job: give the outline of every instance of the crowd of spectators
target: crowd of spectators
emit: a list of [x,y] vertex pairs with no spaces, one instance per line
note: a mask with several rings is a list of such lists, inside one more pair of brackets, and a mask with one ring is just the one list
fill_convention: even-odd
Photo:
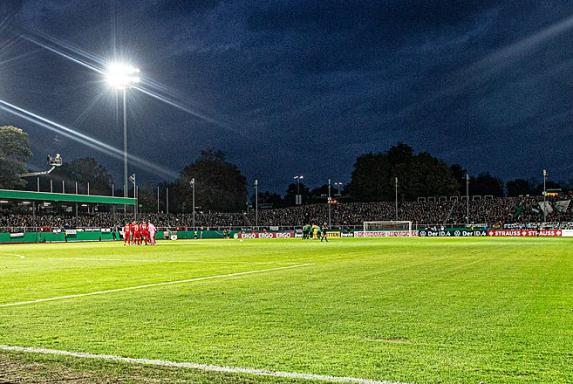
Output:
[[[252,210],[239,213],[226,213],[197,211],[195,215],[195,228],[208,228],[269,226],[290,227],[313,223],[321,224],[330,222],[335,226],[345,227],[360,226],[366,221],[408,220],[418,224],[440,224],[453,225],[466,223],[467,208],[465,199],[444,199],[435,201],[402,202],[398,206],[398,215],[394,202],[341,203],[330,206],[330,214],[328,204],[314,204],[278,209],[260,209],[257,214]],[[92,212],[76,215],[71,212],[62,214],[18,212],[0,212],[0,230],[8,231],[19,228],[104,228],[116,228],[133,219],[133,213]],[[469,202],[469,222],[499,226],[510,223],[527,223],[544,221],[541,208],[542,198],[536,197],[522,197],[518,198],[483,198]],[[188,228],[193,227],[193,215],[189,213],[183,214],[143,213],[137,218],[152,221],[157,227]],[[573,207],[569,207],[563,212],[555,208],[547,216],[547,222],[573,222]],[[556,207],[556,200],[550,200],[552,207]]]

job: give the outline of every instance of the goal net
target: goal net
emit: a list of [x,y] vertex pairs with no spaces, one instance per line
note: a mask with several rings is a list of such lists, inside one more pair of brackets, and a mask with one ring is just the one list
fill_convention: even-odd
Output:
[[365,221],[363,224],[363,231],[358,234],[358,237],[409,237],[416,236],[416,231],[412,230],[412,221]]

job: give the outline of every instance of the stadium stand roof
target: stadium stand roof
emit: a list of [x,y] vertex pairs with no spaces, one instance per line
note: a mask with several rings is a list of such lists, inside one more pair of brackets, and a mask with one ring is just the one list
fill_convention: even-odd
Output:
[[68,202],[94,204],[103,204],[126,205],[133,206],[137,204],[137,199],[133,198],[120,197],[96,195],[74,194],[39,192],[16,190],[10,190],[0,189],[0,199],[11,200],[43,201],[60,202]]

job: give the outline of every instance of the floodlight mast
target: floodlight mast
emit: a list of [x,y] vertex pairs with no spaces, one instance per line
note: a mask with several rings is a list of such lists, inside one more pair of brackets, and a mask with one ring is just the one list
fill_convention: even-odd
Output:
[[129,175],[129,182],[130,180],[133,184],[134,193],[133,191],[134,196],[133,196],[136,201],[136,204],[134,208],[134,220],[137,220],[137,210],[138,206],[137,197],[138,199],[137,193],[136,176],[134,172],[130,177]]
[[63,163],[63,161],[60,154],[58,153],[53,157],[50,155],[47,156],[47,162],[50,167],[47,171],[35,172],[21,174],[20,177],[30,177],[46,175],[50,174],[50,173],[58,167],[60,167]]
[[[127,132],[127,90],[140,81],[139,75],[140,71],[139,69],[127,63],[113,62],[106,67],[105,77],[107,82],[114,90],[123,92],[122,93],[123,125],[124,153],[124,197],[128,197],[128,155]],[[124,210],[126,210],[127,206],[124,206]]]

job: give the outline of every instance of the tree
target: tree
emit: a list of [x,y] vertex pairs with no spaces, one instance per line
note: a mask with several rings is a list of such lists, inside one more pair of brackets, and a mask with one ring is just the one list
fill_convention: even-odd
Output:
[[[259,192],[258,199],[259,204],[269,204],[274,208],[280,208],[285,206],[283,198],[278,194],[273,192],[267,191],[263,192]],[[254,194],[253,195],[251,201],[255,201]]]
[[[328,184],[324,184],[319,187],[315,188],[310,191],[311,197],[311,199],[315,202],[325,202],[328,195]],[[331,194],[332,192],[332,185],[331,187]]]
[[503,196],[503,182],[498,178],[494,177],[488,173],[482,173],[475,177],[470,178],[470,195],[484,195]]
[[12,126],[0,126],[0,188],[11,189],[22,187],[26,185],[26,181],[19,176],[27,171],[26,165],[32,154],[30,147],[28,136],[23,130]]
[[522,179],[516,179],[507,182],[506,184],[507,196],[514,197],[531,194],[534,192],[534,187],[528,180]]
[[349,186],[349,191],[353,199],[357,201],[377,201],[390,199],[392,195],[392,187],[391,180],[393,176],[393,167],[388,158],[384,153],[369,153],[358,157],[355,163]]
[[426,152],[415,154],[412,148],[403,143],[399,144],[382,153],[370,153],[358,157],[354,166],[349,191],[353,199],[359,201],[370,201],[393,200],[395,196],[395,181],[398,177],[400,198],[407,200],[412,200],[420,196],[436,196],[457,194],[459,190],[459,181],[455,179],[451,170],[445,162],[432,156]]
[[461,165],[457,164],[454,164],[450,166],[450,170],[454,178],[459,184],[459,188],[458,192],[461,196],[466,194],[466,180],[467,170],[464,169]]
[[154,188],[146,186],[141,186],[143,187],[138,187],[138,203],[140,206],[140,213],[153,213],[157,212],[157,197]]
[[54,179],[64,180],[67,186],[66,189],[71,188],[75,188],[75,183],[78,182],[78,189],[79,193],[87,194],[87,188],[88,182],[90,188],[89,193],[95,195],[111,195],[112,178],[107,169],[98,163],[94,158],[89,157],[74,160],[68,163],[64,163],[61,167],[57,168],[51,175]]
[[[560,182],[556,182],[551,180],[547,180],[545,186],[547,190],[554,189],[562,189],[562,183]],[[543,191],[543,182],[540,182],[537,186],[533,188],[532,193],[538,195],[542,195]]]
[[190,185],[191,179],[195,178],[196,207],[200,207],[205,210],[211,210],[225,212],[238,212],[244,210],[247,199],[247,192],[246,179],[241,173],[237,166],[226,161],[224,152],[209,149],[201,152],[200,157],[193,163],[184,168],[176,182],[177,186],[177,190],[180,200],[178,205],[181,210],[183,202],[189,211],[192,206],[192,190]]

